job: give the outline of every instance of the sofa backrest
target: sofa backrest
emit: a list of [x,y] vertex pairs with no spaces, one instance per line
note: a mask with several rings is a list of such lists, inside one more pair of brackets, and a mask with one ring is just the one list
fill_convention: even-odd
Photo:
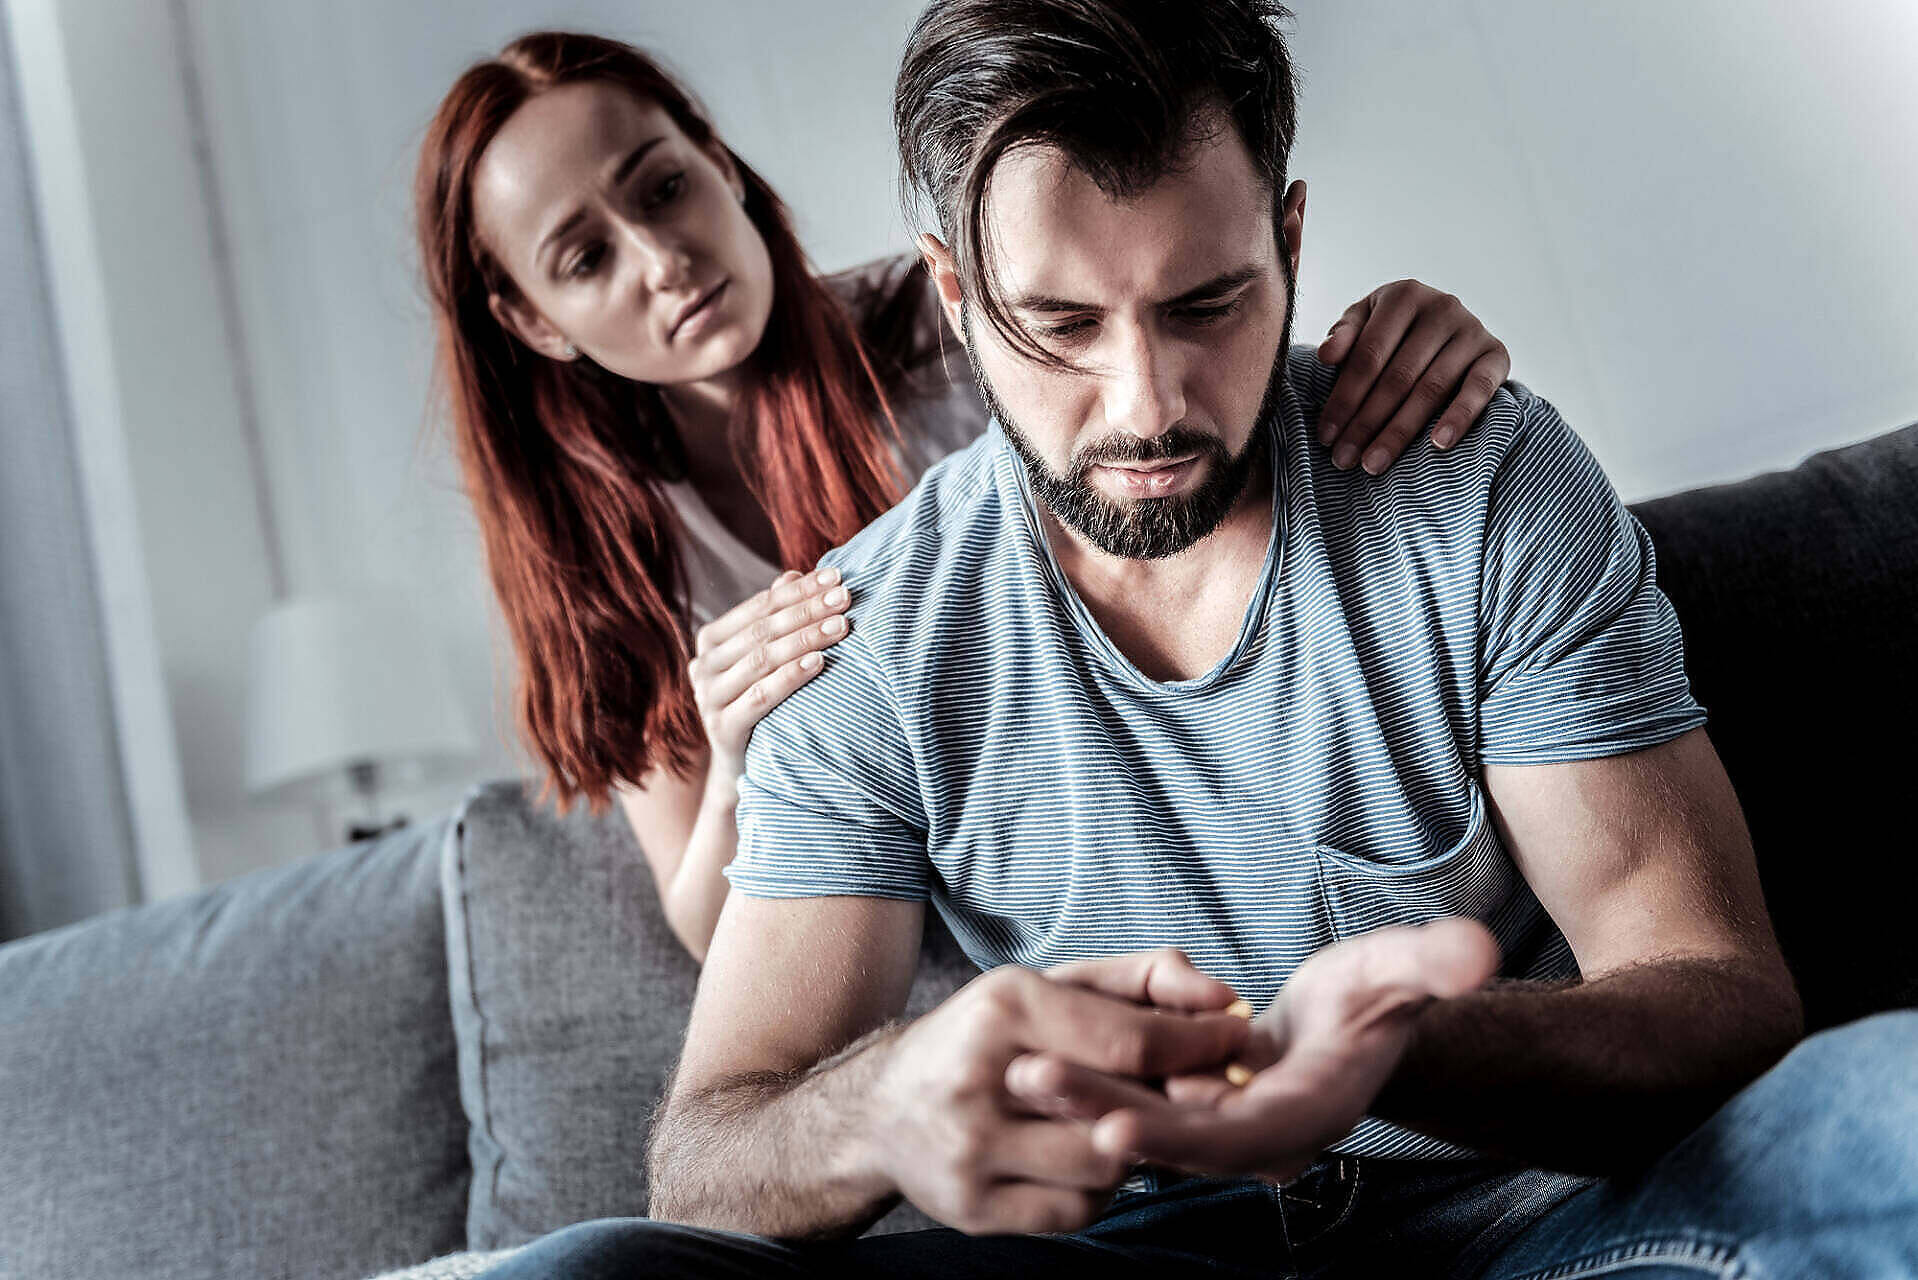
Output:
[[0,947],[0,1275],[12,1280],[266,1280],[351,1280],[462,1248],[469,1177],[448,1001],[438,866],[447,818],[167,902],[118,912]]
[[[594,815],[582,806],[564,814],[539,801],[529,785],[507,780],[478,788],[464,804],[446,850],[443,888],[462,1094],[469,1119],[473,1180],[467,1229],[470,1249],[504,1248],[587,1218],[644,1214],[648,1195],[645,1150],[651,1116],[677,1061],[699,974],[666,922],[649,866],[617,806]],[[924,1013],[977,973],[935,914],[929,912],[919,969],[907,1013]],[[915,1209],[902,1205],[880,1228],[893,1231],[930,1224]]]
[[1791,470],[1654,500],[1633,508],[1657,548],[1657,575],[1682,624],[1694,693],[1708,710],[1710,735],[1726,766],[1751,828],[1769,908],[1815,1030],[1887,1008],[1918,1003],[1918,936],[1907,900],[1892,888],[1918,853],[1910,802],[1918,760],[1911,736],[1918,728],[1918,424],[1855,445],[1818,454]]

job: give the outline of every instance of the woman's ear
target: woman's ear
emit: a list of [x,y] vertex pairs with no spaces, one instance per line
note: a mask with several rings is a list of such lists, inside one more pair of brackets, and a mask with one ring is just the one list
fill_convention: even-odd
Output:
[[533,351],[550,359],[567,362],[577,359],[580,353],[572,343],[517,291],[507,293],[493,291],[488,294],[489,309],[502,328]]
[[965,331],[961,319],[963,300],[961,285],[952,253],[936,235],[923,232],[917,241],[927,272],[938,290],[941,306],[946,311],[952,330],[960,335],[963,343]]

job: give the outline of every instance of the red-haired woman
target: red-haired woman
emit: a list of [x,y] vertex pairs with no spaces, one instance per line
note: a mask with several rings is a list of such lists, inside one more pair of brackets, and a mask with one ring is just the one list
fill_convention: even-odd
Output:
[[[816,560],[895,503],[925,466],[980,434],[987,417],[919,262],[906,257],[823,280],[811,273],[777,194],[720,140],[687,92],[640,50],[578,33],[526,35],[463,74],[442,102],[424,141],[416,188],[418,234],[438,324],[454,431],[494,585],[517,651],[519,720],[562,803],[619,796],[656,877],[667,918],[690,952],[702,959],[728,890],[721,871],[734,855],[736,784],[752,726],[820,667],[819,653],[846,634],[847,591]],[[1344,424],[1334,460],[1382,471],[1449,399],[1434,439],[1443,446],[1465,433],[1510,367],[1503,347],[1455,300],[1409,280],[1381,288],[1346,312],[1319,354],[1345,366],[1323,420]]]

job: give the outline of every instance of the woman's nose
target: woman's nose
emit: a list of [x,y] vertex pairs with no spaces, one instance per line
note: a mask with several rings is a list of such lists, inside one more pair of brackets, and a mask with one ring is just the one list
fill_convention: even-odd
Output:
[[647,289],[652,292],[670,292],[683,288],[692,282],[694,259],[688,247],[679,236],[655,228],[628,224],[626,230]]

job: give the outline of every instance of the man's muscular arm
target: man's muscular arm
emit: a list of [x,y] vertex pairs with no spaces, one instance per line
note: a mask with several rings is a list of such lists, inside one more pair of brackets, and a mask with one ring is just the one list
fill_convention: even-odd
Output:
[[1572,984],[1506,983],[1429,1006],[1420,1016],[1405,1058],[1374,1104],[1374,1113],[1424,1132],[1534,1165],[1579,1172],[1612,1172],[1641,1163],[1665,1149],[1781,1056],[1803,1032],[1800,1006],[1764,908],[1751,844],[1735,797],[1705,733],[1698,729],[1669,744],[1628,755],[1566,764],[1486,767],[1484,779],[1501,835],[1519,868],[1571,945],[1585,980]]
[[793,1238],[855,1235],[897,1201],[897,1191],[881,1171],[868,1138],[873,1089],[915,970],[924,913],[921,903],[860,897],[760,900],[733,893],[721,917],[693,1008],[682,1058],[653,1125],[649,1152],[650,1214],[657,1219]]
[[1138,953],[1080,965],[1069,983],[1010,965],[980,976],[929,1014],[905,1026],[888,1023],[904,1006],[924,923],[921,903],[856,897],[762,900],[734,893],[724,910],[702,978],[680,1067],[655,1129],[650,1153],[654,1218],[785,1238],[828,1238],[856,1234],[903,1194],[940,1222],[978,1233],[1067,1231],[1092,1222],[1126,1171],[1124,1156],[1095,1149],[1085,1125],[1043,1116],[1013,1103],[1004,1080],[1013,1059],[1038,1051],[1115,1076],[1141,1080],[1218,1067],[1244,1047],[1246,1023],[1224,1010],[1234,994],[1171,952]]

